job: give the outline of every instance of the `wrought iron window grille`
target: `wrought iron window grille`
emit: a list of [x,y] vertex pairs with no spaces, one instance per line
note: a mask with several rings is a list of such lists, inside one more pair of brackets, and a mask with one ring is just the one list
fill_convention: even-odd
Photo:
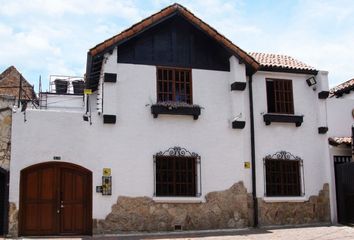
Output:
[[168,149],[164,151],[161,151],[153,155],[153,173],[154,179],[153,177],[154,183],[153,182],[154,189],[153,196],[156,197],[186,197],[184,196],[175,195],[167,196],[159,196],[157,193],[157,177],[156,179],[157,173],[157,158],[161,157],[182,158],[180,159],[187,158],[194,158],[195,160],[195,196],[189,196],[192,197],[199,197],[202,195],[201,170],[201,157],[197,153],[188,151],[187,149],[176,146]]
[[[301,197],[305,196],[305,185],[304,172],[304,168],[303,159],[288,152],[284,151],[280,151],[273,154],[270,154],[264,157],[263,162],[264,182],[264,196],[269,197],[292,197],[301,196]],[[267,160],[289,161],[291,161],[298,162],[299,164],[298,174],[300,187],[300,194],[298,195],[290,195],[288,196],[284,195],[280,195],[278,196],[273,194],[269,194],[267,191],[267,174],[266,167]]]

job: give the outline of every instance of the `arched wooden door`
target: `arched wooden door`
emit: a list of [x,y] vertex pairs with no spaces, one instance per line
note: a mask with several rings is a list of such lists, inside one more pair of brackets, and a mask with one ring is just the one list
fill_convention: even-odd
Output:
[[20,187],[20,197],[19,234],[23,236],[78,235],[92,235],[92,172],[75,164],[60,162],[47,162],[45,163],[37,164],[21,170]]

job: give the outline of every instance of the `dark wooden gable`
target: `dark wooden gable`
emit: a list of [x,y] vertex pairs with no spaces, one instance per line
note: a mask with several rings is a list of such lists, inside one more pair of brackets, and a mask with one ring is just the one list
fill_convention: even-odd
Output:
[[127,63],[153,65],[204,69],[215,70],[230,71],[229,60],[231,53],[219,43],[212,39],[201,30],[196,27],[186,20],[183,16],[177,14],[158,24],[135,37],[119,45],[118,46],[118,63]]

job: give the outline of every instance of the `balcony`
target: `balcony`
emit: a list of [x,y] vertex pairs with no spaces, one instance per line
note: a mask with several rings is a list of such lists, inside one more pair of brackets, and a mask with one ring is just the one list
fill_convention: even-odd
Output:
[[48,91],[43,91],[40,89],[39,97],[40,109],[60,110],[71,111],[79,111],[83,110],[85,106],[84,97],[84,93],[85,83],[83,77],[70,76],[56,75],[50,75],[49,78]]

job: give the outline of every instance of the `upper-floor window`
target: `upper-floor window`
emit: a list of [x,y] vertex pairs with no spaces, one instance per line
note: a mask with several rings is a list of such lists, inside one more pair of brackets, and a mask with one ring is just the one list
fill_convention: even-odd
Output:
[[293,90],[292,85],[292,80],[276,79],[266,79],[267,98],[268,108],[268,113],[294,114]]
[[192,95],[192,83],[191,70],[189,69],[173,68],[157,67],[157,102],[166,102],[170,101],[175,102],[184,102],[189,104],[193,104]]

